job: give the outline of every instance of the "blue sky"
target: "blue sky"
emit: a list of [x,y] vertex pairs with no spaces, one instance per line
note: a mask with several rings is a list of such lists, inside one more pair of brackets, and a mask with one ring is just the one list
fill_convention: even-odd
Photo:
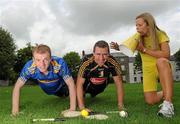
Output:
[[54,55],[61,56],[71,51],[75,51],[81,54],[81,51],[84,50],[88,53],[90,53],[95,42],[99,40],[105,40],[110,43],[111,41],[115,41],[120,43],[136,32],[135,27],[135,20],[136,16],[144,12],[149,12],[155,17],[157,24],[162,30],[166,31],[170,38],[170,42],[171,54],[175,53],[180,47],[180,5],[180,0],[0,0],[0,26],[1,26],[11,32],[11,33],[19,50],[19,48],[25,47],[26,43],[31,42],[33,46],[36,43],[40,44],[42,43],[46,44],[50,46]]

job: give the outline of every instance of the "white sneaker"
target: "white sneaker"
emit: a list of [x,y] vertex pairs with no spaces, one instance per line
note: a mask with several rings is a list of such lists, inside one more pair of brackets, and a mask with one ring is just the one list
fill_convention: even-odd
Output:
[[167,101],[164,101],[163,103],[159,105],[160,109],[158,113],[157,114],[157,115],[166,117],[170,118],[171,117],[174,115],[174,109],[173,104]]

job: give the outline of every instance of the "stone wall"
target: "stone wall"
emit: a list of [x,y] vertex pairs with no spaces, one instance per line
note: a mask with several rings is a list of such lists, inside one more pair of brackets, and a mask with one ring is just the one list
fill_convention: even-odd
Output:
[[9,80],[0,80],[0,86],[9,86]]

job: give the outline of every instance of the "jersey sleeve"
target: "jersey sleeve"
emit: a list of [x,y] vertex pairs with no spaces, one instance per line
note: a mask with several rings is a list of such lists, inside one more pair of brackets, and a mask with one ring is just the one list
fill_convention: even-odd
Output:
[[89,65],[93,62],[94,58],[93,60],[93,54],[88,54],[90,55],[86,56],[83,58],[81,63],[80,66],[78,73],[78,76],[83,78],[87,78],[90,71]]
[[108,61],[112,64],[111,65],[109,68],[110,68],[110,73],[111,71],[112,76],[120,76],[122,73],[121,69],[121,65],[116,61],[114,57],[110,57]]
[[165,33],[167,32],[162,31],[158,31],[158,35],[159,41],[160,44],[164,42],[169,42],[169,38],[167,34]]
[[136,33],[134,34],[124,41],[125,42],[131,43],[134,42],[139,42],[140,40],[140,34],[138,33]]
[[86,78],[87,72],[86,66],[87,68],[86,62],[83,62],[80,67],[79,69],[78,76],[79,77]]
[[61,65],[59,73],[60,77],[61,75],[64,80],[65,80],[69,78],[69,77],[73,77],[71,75],[71,73],[66,62],[63,60],[62,60],[60,64]]
[[31,70],[33,73],[33,68],[34,70],[33,66],[31,69],[31,62],[27,62],[24,66],[22,70],[21,71],[19,78],[23,81],[26,82],[31,76]]

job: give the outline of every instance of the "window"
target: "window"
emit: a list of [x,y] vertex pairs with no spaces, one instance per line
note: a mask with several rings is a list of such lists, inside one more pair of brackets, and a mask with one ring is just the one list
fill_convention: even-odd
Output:
[[180,79],[179,78],[179,76],[176,76],[176,80]]
[[141,82],[143,82],[143,77],[141,77]]
[[122,76],[124,81],[126,80],[126,77],[124,76]]
[[137,82],[137,77],[134,77],[134,82]]
[[134,70],[134,76],[136,74],[136,70]]
[[121,65],[122,72],[123,71],[125,70],[125,65]]
[[121,58],[120,61],[123,62],[124,60],[124,58]]

